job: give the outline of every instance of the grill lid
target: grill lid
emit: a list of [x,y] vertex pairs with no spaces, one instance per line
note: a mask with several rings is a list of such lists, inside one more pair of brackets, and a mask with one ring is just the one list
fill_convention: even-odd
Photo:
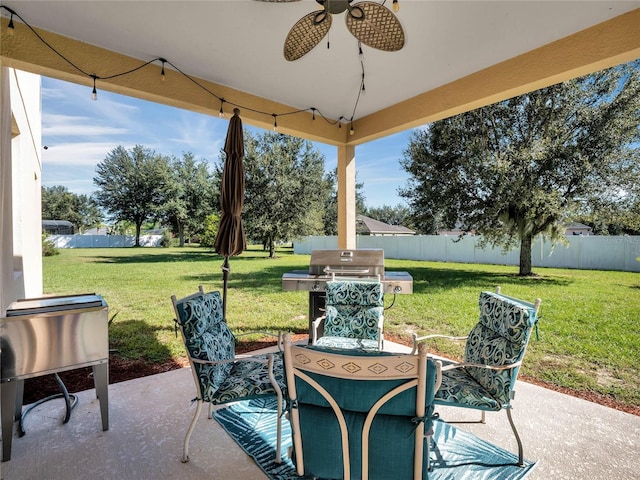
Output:
[[384,253],[383,249],[360,249],[348,250],[333,249],[329,250],[313,250],[311,254],[309,273],[313,275],[329,275],[333,273],[337,275],[368,276],[384,275]]

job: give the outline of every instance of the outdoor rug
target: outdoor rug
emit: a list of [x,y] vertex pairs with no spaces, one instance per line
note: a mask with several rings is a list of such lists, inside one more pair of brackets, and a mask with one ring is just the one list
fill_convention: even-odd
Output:
[[[434,461],[434,469],[429,475],[429,479],[438,480],[517,480],[524,479],[533,469],[536,463],[526,461],[526,467],[517,467],[517,455],[511,453],[441,421],[436,421],[434,427],[435,446],[431,451],[431,457]],[[276,444],[276,400],[270,398],[238,402],[214,412],[214,417],[230,435],[255,461],[271,480],[281,480],[298,479],[293,464],[286,453],[291,444],[291,432],[288,420],[282,421],[282,464],[276,464],[274,460]]]

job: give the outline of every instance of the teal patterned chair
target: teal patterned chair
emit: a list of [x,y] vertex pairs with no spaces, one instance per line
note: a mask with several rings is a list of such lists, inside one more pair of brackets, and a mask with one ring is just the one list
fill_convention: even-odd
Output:
[[512,401],[515,395],[515,384],[532,330],[537,322],[537,316],[541,300],[537,299],[533,304],[492,292],[482,292],[479,297],[479,320],[467,337],[449,337],[441,335],[432,335],[414,338],[416,342],[435,337],[458,339],[466,339],[465,352],[463,362],[443,361],[443,373],[442,384],[436,395],[435,404],[440,405],[469,408],[482,411],[481,423],[485,423],[485,412],[505,410],[518,445],[519,464],[524,465],[523,450],[522,443],[512,418]]
[[[381,351],[383,346],[383,295],[382,286],[379,281],[353,280],[333,280],[326,283],[326,290],[325,315],[313,321],[312,336],[312,344],[321,347],[327,348],[356,349],[366,351]],[[324,331],[322,337],[318,334],[323,327]]]
[[277,396],[278,405],[276,462],[280,463],[281,424],[283,400],[283,391],[285,387],[284,371],[282,353],[236,357],[235,352],[235,337],[223,319],[222,308],[222,300],[219,292],[204,293],[201,285],[197,293],[179,300],[175,296],[171,297],[176,316],[175,322],[181,331],[189,359],[196,387],[197,409],[185,436],[182,461],[189,462],[189,444],[190,438],[201,412],[203,403],[209,403],[208,419],[211,415],[212,406],[241,400],[273,395]]
[[288,333],[284,338],[284,352],[289,401],[289,419],[292,429],[293,451],[291,457],[298,475],[311,478],[354,480],[380,480],[403,479],[426,480],[429,476],[429,455],[434,418],[434,396],[441,378],[440,362],[427,359],[426,345],[421,345],[417,354],[393,354],[386,352],[364,352],[292,345]]

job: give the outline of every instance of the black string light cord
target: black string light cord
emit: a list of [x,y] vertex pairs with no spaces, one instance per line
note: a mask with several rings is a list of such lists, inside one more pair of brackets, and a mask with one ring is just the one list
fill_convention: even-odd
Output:
[[220,109],[219,114],[222,119],[224,111],[224,104],[250,111],[257,114],[273,117],[274,128],[277,132],[277,118],[308,112],[312,112],[312,120],[315,120],[317,114],[330,125],[337,125],[341,129],[343,121],[350,124],[350,134],[354,134],[353,123],[361,95],[365,90],[364,82],[365,74],[363,55],[361,45],[358,41],[359,56],[362,70],[362,78],[352,113],[350,118],[342,116],[335,120],[328,119],[318,108],[312,107],[280,113],[266,112],[233,102],[222,97],[213,92],[164,57],[158,57],[143,63],[136,67],[125,71],[106,76],[102,76],[86,71],[69,59],[48,42],[26,21],[15,10],[0,4],[0,9],[6,10],[10,15],[8,30],[12,36],[15,28],[13,17],[17,18],[47,47],[65,62],[81,74],[93,80],[92,99],[97,99],[96,81],[101,80],[103,81],[125,76],[133,73],[157,62],[161,62],[162,69],[161,74],[163,81],[165,77],[164,65],[168,65],[187,79],[220,102]]

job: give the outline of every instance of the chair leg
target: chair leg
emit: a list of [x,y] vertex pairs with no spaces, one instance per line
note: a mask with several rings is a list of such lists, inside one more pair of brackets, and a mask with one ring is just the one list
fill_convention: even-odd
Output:
[[512,417],[511,408],[507,408],[506,410],[509,422],[514,433],[518,446],[518,466],[523,467],[525,466],[523,456],[523,448],[522,443],[514,423]]
[[189,460],[189,444],[190,438],[199,417],[201,412],[203,402],[202,400],[198,400],[195,414],[190,424],[184,440],[183,453],[182,462],[186,464]]

